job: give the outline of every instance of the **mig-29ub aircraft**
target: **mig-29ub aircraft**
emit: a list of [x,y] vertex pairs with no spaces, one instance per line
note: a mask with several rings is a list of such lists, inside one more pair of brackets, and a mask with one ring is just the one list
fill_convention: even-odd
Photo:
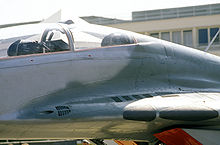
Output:
[[220,57],[204,52],[180,45],[135,33],[86,23],[72,23],[66,24],[59,23],[55,24],[37,24],[0,29],[0,50],[1,54],[0,63],[0,140],[58,139],[111,139],[145,141],[155,143],[159,140],[166,144],[219,144],[220,130],[220,93]]

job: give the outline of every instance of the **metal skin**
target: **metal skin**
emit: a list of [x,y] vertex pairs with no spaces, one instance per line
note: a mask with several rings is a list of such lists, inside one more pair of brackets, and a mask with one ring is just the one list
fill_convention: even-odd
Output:
[[[219,115],[220,107],[217,105],[219,101],[218,93],[211,93],[211,98],[209,93],[201,94],[197,92],[217,92],[220,88],[220,57],[215,56],[198,50],[164,41],[151,38],[146,36],[142,36],[147,42],[126,45],[112,46],[81,51],[60,52],[56,53],[31,55],[0,59],[0,139],[67,139],[92,138],[142,140],[153,142],[155,138],[153,134],[172,127],[185,127],[190,128],[199,127],[208,129],[215,128],[220,124],[220,120]],[[151,94],[152,97],[139,100],[131,95],[139,95],[144,98],[143,94]],[[123,99],[121,96],[130,96],[130,100]],[[119,97],[122,101],[115,101],[113,97]],[[171,96],[159,95],[160,94],[172,94]],[[179,118],[177,113],[183,114]],[[201,114],[206,114],[206,117],[202,117]],[[192,119],[187,118],[191,115]]]

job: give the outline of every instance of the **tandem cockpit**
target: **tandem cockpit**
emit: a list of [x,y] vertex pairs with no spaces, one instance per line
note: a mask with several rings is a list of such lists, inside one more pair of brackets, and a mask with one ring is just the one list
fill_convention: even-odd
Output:
[[69,24],[57,23],[55,24],[33,24],[29,25],[12,27],[8,28],[0,29],[0,57],[6,57],[26,55],[39,54],[49,54],[57,52],[61,52],[82,50],[86,50],[91,48],[95,48],[106,47],[117,45],[124,45],[135,44],[141,42],[145,42],[149,41],[142,35],[112,28],[95,25],[89,24],[79,25],[73,24]]

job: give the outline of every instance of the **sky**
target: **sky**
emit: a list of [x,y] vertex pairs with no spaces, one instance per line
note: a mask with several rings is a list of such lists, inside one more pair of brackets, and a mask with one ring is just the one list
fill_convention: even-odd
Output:
[[138,11],[158,9],[179,7],[200,5],[209,4],[220,3],[220,0],[0,0],[0,24],[6,24],[23,22],[34,21],[45,19],[60,10],[62,11],[62,19],[68,19],[72,17],[89,16],[99,16],[111,18],[115,18],[128,20],[132,18],[131,17],[132,11]]

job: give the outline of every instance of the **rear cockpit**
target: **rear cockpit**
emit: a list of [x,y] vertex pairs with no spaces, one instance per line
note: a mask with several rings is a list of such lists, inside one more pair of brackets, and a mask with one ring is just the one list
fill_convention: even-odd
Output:
[[70,47],[67,35],[65,31],[65,29],[58,25],[57,26],[48,28],[46,28],[42,34],[34,35],[22,40],[20,39],[16,41],[10,45],[7,51],[8,56],[14,56],[25,55],[41,53],[45,53],[62,51],[66,51],[70,50]]

